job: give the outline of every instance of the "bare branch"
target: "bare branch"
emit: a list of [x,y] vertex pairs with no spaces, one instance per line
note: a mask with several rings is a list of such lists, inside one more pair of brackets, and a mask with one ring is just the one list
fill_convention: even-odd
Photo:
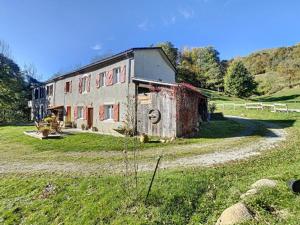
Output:
[[10,49],[9,44],[2,40],[0,40],[0,54],[3,54],[4,56],[9,58],[11,54],[11,53]]

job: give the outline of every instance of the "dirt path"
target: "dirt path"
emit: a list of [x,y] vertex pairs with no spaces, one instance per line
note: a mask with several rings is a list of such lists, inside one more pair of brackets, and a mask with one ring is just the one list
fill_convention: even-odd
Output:
[[[167,169],[181,167],[186,167],[211,166],[228,162],[247,158],[253,156],[258,155],[263,151],[272,148],[279,143],[285,140],[287,135],[286,131],[282,128],[270,123],[261,122],[261,124],[268,128],[268,131],[265,136],[253,142],[246,143],[246,145],[240,146],[228,147],[231,149],[226,149],[226,145],[230,146],[229,144],[234,141],[239,140],[251,135],[254,131],[257,125],[255,122],[245,118],[228,116],[229,118],[245,125],[247,128],[236,137],[227,138],[220,142],[197,144],[192,144],[180,146],[175,146],[168,150],[168,153],[173,152],[174,154],[179,151],[187,151],[194,148],[203,148],[216,146],[216,151],[211,153],[195,154],[191,156],[184,156],[180,158],[170,159],[163,159],[160,165],[160,169]],[[97,155],[108,159],[106,163],[95,163],[73,162],[72,161],[64,162],[51,161],[45,162],[28,162],[24,161],[14,162],[0,162],[0,173],[7,173],[20,172],[24,173],[45,172],[60,172],[64,173],[69,172],[76,172],[85,174],[104,173],[117,173],[123,171],[124,167],[123,163],[119,161],[109,160],[109,157],[121,157],[123,153],[117,152],[107,152],[103,154],[97,153]],[[152,158],[145,160],[139,162],[139,171],[149,171],[153,170],[155,162],[155,156],[162,153],[164,149],[152,149],[141,152],[141,157],[152,154]],[[223,146],[222,150],[218,150],[217,146]],[[88,154],[96,155],[96,153],[91,153]],[[73,153],[76,154],[85,154],[83,153]],[[67,153],[65,157],[69,157]]]

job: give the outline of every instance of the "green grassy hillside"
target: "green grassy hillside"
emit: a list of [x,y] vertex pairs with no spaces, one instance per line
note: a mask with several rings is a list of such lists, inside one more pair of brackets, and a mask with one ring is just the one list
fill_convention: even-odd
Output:
[[242,99],[234,97],[230,97],[228,96],[223,93],[206,89],[200,89],[202,93],[203,93],[209,97],[211,102],[222,103],[237,103],[254,102],[275,103],[283,103],[287,104],[289,108],[293,108],[300,109],[300,87],[295,87],[293,88],[285,88],[275,93],[261,96],[254,96],[248,99]]
[[244,64],[251,73],[251,74],[255,76],[257,81],[259,82],[259,91],[264,94],[277,92],[277,91],[287,87],[294,87],[300,84],[300,44],[298,44],[293,46],[276,48],[271,49],[267,49],[255,52],[245,57],[239,58]]

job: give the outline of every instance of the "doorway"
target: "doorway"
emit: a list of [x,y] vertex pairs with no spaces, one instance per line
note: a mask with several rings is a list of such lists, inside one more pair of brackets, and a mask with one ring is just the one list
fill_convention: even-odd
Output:
[[71,122],[71,106],[67,106],[66,115],[66,122]]
[[89,129],[92,128],[93,124],[93,108],[88,108],[87,123]]

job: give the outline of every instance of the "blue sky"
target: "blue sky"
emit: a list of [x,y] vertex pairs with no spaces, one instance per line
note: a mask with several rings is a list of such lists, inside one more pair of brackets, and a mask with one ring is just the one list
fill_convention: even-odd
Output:
[[179,48],[186,47],[214,46],[220,53],[221,59],[228,59],[235,56],[243,56],[260,49],[292,45],[300,42],[300,0],[180,0],[155,0],[147,1],[129,0],[125,1],[109,0],[104,1],[100,0],[43,0],[0,0],[0,39],[6,41],[10,46],[13,57],[21,66],[25,64],[34,64],[44,80],[57,72],[69,70],[76,66],[89,63],[94,56],[110,53],[116,53],[132,47],[146,46],[168,40],[174,43]]

